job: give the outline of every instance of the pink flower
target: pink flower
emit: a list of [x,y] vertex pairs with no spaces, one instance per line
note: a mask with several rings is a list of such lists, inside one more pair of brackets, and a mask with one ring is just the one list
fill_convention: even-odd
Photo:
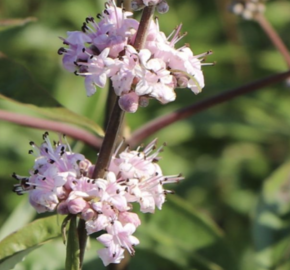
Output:
[[[156,139],[145,147],[143,151],[130,151],[129,148],[126,149],[118,155],[114,154],[108,170],[112,170],[115,174],[120,176],[119,183],[126,187],[126,192],[124,195],[128,202],[138,202],[140,205],[141,212],[148,212],[153,213],[156,207],[161,210],[162,205],[165,201],[165,195],[172,192],[163,189],[163,184],[177,182],[183,179],[182,175],[163,176],[160,166],[156,163],[159,159],[158,154],[164,149],[161,147],[151,154],[154,148],[155,149]],[[116,152],[118,152],[118,148]]]
[[[124,250],[127,249],[130,254],[135,255],[134,246],[140,242],[133,234],[141,222],[137,214],[132,212],[133,208],[132,203],[138,203],[142,212],[154,213],[156,207],[160,210],[165,200],[165,195],[172,192],[163,188],[164,184],[177,182],[184,178],[179,175],[164,176],[160,167],[157,163],[160,158],[159,153],[163,150],[162,146],[156,149],[156,140],[154,140],[143,149],[131,150],[127,148],[117,155],[122,145],[119,146],[112,158],[109,169],[103,178],[91,179],[94,165],[81,154],[73,153],[68,144],[60,141],[52,145],[48,137],[48,132],[43,135],[44,142],[40,146],[30,143],[34,150],[29,152],[35,156],[35,163],[28,177],[12,174],[20,183],[14,186],[14,191],[18,194],[29,193],[29,200],[31,204],[39,213],[56,210],[59,214],[71,214],[76,215],[85,220],[87,233],[91,234],[97,232],[104,231],[106,232],[97,238],[105,247],[97,252],[105,265],[112,263],[119,263],[124,256]],[[149,67],[149,62],[145,60],[142,65]]]
[[[29,200],[38,212],[52,211],[55,210],[59,202],[67,197],[68,192],[65,188],[66,183],[72,178],[74,179],[78,177],[80,173],[79,171],[77,162],[84,159],[83,155],[71,152],[69,146],[60,142],[53,147],[48,137],[48,132],[43,135],[44,143],[39,147],[32,142],[29,144],[34,147],[34,151],[31,150],[30,153],[35,155],[35,163],[33,168],[30,172],[30,177],[22,177],[13,173],[14,177],[20,181],[20,184],[14,186],[14,191],[18,194],[29,193]],[[65,151],[67,147],[70,151]]]
[[[175,44],[185,35],[180,35],[181,25],[177,27],[168,38],[159,29],[158,21],[152,21],[142,50],[136,51],[133,46],[139,22],[128,17],[133,14],[125,11],[115,5],[114,1],[110,1],[106,6],[105,11],[97,17],[101,19],[98,23],[91,17],[87,18],[82,28],[83,32],[69,32],[68,38],[63,40],[70,48],[61,48],[59,52],[64,55],[63,61],[66,68],[71,71],[76,68],[75,74],[85,77],[85,85],[88,97],[96,92],[96,86],[103,88],[108,78],[113,82],[113,87],[116,95],[120,97],[119,104],[124,111],[132,113],[136,112],[139,106],[143,106],[145,100],[148,105],[149,98],[157,99],[160,103],[165,104],[176,99],[175,88],[181,88],[188,87],[196,94],[200,92],[204,86],[204,79],[201,69],[202,61],[210,52],[195,56],[187,46],[176,49]],[[138,9],[145,6],[156,5],[160,12],[168,11],[168,5],[165,0],[136,0],[131,3]]]
[[100,257],[104,262],[105,266],[111,263],[118,263],[123,257],[123,249],[127,249],[131,256],[135,253],[133,246],[139,244],[139,240],[136,237],[132,236],[136,228],[133,224],[129,223],[124,226],[118,220],[107,226],[107,234],[104,234],[97,238],[98,241],[105,245],[106,249],[101,250],[98,252]]

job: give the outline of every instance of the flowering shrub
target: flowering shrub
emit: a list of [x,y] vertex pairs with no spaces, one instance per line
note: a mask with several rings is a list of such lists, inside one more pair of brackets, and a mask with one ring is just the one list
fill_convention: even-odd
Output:
[[[279,58],[290,68],[290,57],[287,48],[266,17],[272,15],[265,8],[265,0],[234,0],[227,9],[235,13],[226,17],[222,3],[216,7],[224,24],[219,24],[213,10],[204,2],[172,2],[169,16],[154,17],[155,11],[163,15],[170,10],[166,0],[108,0],[99,15],[87,17],[79,31],[67,32],[60,49],[52,54],[42,51],[41,43],[48,47],[57,43],[57,34],[25,26],[36,18],[0,20],[0,37],[5,37],[0,45],[0,86],[1,180],[13,171],[14,193],[23,196],[23,202],[10,215],[0,216],[5,221],[0,231],[0,270],[18,269],[17,262],[21,269],[62,269],[64,245],[57,245],[62,239],[66,247],[65,270],[92,268],[91,258],[112,269],[140,268],[145,269],[213,269],[236,270],[289,268],[289,177],[289,162],[285,163],[265,181],[261,180],[287,156],[288,92],[279,90],[279,95],[272,89],[255,96],[249,96],[207,113],[158,134],[169,142],[169,149],[159,161],[165,144],[158,147],[156,138],[144,147],[142,142],[167,126],[213,106],[284,80],[289,81],[290,71],[274,74],[227,91],[221,91],[224,85],[235,85],[252,77],[250,61],[255,61],[251,68],[264,70],[268,66],[268,72],[279,69]],[[52,142],[48,132],[44,132],[42,144],[30,142],[30,159],[20,158],[26,136],[25,132],[13,132],[5,127],[1,120],[60,134],[58,140]],[[216,49],[220,65],[208,76],[205,94],[211,97],[196,101],[195,96],[177,88],[188,88],[197,95],[205,87],[204,70],[205,62],[211,51],[194,55],[191,49],[204,51],[206,42]],[[55,4],[51,1],[44,11],[50,17],[53,12],[54,26],[68,24],[59,31],[63,37],[65,29],[73,30],[79,18],[71,18],[69,6],[77,3],[58,3],[59,9],[48,9]],[[25,67],[9,59],[11,55],[18,59],[23,49],[27,65],[38,75],[37,80],[56,91],[52,93],[78,113],[65,108],[33,80]],[[2,184],[2,212],[14,209],[14,199]],[[288,4],[282,3],[268,3],[280,11],[276,24],[280,26]],[[188,38],[182,29],[194,30],[192,44],[179,44]],[[242,26],[246,33],[237,33],[237,22],[244,19],[249,21]],[[58,61],[64,72],[56,72],[49,67]],[[274,45],[278,49],[274,58],[266,51]],[[27,53],[24,38],[29,38],[32,54]],[[256,22],[267,35],[256,33],[258,27],[250,29]],[[144,120],[154,117],[155,113],[163,115],[143,125]],[[85,101],[84,91],[74,92],[76,88],[85,88],[89,98]],[[31,13],[36,6],[28,2],[24,5]],[[88,251],[88,238],[95,239],[90,243],[95,247]],[[245,38],[243,46],[239,46],[239,34]],[[29,253],[43,245],[43,247],[23,260]],[[4,12],[11,3],[4,0]],[[251,54],[246,53],[247,44],[251,45]],[[68,13],[58,16],[65,7]],[[43,13],[36,24],[41,26]],[[175,171],[183,171],[187,180],[180,174]],[[32,113],[39,114],[41,118],[33,117]],[[180,17],[184,22],[183,28],[179,21]],[[67,136],[75,140],[68,143]],[[248,239],[252,230],[253,240]],[[34,219],[35,211],[40,214]],[[265,42],[266,37],[273,43]]]

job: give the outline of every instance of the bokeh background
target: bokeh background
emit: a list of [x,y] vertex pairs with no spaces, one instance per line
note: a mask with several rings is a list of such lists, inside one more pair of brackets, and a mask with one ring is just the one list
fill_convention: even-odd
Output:
[[[289,159],[290,133],[290,88],[285,81],[214,107],[172,125],[148,138],[147,142],[156,137],[168,145],[163,153],[160,163],[165,174],[183,173],[185,180],[171,188],[176,191],[176,195],[170,196],[162,211],[142,216],[144,225],[139,227],[136,233],[141,242],[129,264],[129,269],[195,269],[199,270],[242,269],[289,269],[289,243],[275,251],[274,261],[268,262],[273,255],[261,255],[270,245],[258,245],[266,239],[272,239],[273,245],[279,244],[279,239],[288,239],[281,235],[275,239],[270,229],[260,228],[257,218],[265,188],[265,180]],[[127,116],[127,123],[132,131],[157,117],[230,89],[269,75],[287,70],[286,63],[257,23],[239,18],[229,12],[230,0],[178,1],[168,0],[170,11],[164,15],[158,15],[161,29],[168,35],[181,22],[187,35],[179,44],[189,43],[195,55],[212,49],[214,53],[206,62],[216,62],[215,66],[203,67],[206,85],[202,93],[196,96],[187,89],[177,89],[177,101],[163,106],[156,101],[151,101],[149,107]],[[107,91],[99,88],[97,94],[89,98],[86,97],[83,79],[65,71],[61,64],[61,58],[56,52],[63,42],[57,37],[65,37],[67,31],[79,30],[86,16],[94,16],[102,10],[104,1],[90,0],[83,1],[71,0],[28,0],[24,1],[0,0],[0,19],[33,17],[37,19],[22,26],[0,28],[0,51],[8,57],[22,64],[28,69],[36,84],[44,88],[64,106],[77,113],[84,115],[102,125],[104,105]],[[27,204],[27,196],[18,196],[11,191],[15,180],[11,177],[12,171],[25,176],[33,164],[33,158],[28,153],[30,140],[41,143],[43,131],[15,125],[0,120],[0,213],[1,237],[27,222],[39,216]],[[64,269],[65,247],[60,240],[51,242],[32,253],[21,263],[16,266],[16,270],[53,270]],[[290,1],[267,1],[265,15],[290,49]],[[286,180],[283,195],[283,212],[280,217],[274,208],[270,212],[276,214],[276,220],[266,221],[266,228],[271,223],[276,231],[280,229],[279,224],[285,229],[290,225],[287,207],[290,195]],[[83,269],[104,269],[96,254],[99,244],[92,238]],[[0,99],[0,108],[36,116],[35,112]],[[68,139],[76,151],[81,151],[93,161],[97,158],[95,151],[81,143]],[[56,140],[58,135],[51,132],[51,138]]]

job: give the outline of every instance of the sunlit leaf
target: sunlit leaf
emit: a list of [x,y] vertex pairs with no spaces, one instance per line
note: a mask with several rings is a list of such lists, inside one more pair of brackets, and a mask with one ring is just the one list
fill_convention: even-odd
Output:
[[21,229],[15,232],[3,239],[0,243],[0,270],[7,270],[12,268],[19,262],[29,253],[42,245],[46,242],[55,238],[59,237],[61,234],[61,228],[60,230],[61,223],[64,217],[55,215],[50,217],[39,219],[27,225]]
[[102,137],[104,134],[103,130],[93,121],[85,117],[71,111],[65,108],[57,101],[44,89],[35,83],[28,72],[23,66],[12,61],[4,57],[0,58],[0,99],[16,103],[20,106],[23,106],[31,109],[43,115],[56,120],[75,124],[83,126],[92,130]]

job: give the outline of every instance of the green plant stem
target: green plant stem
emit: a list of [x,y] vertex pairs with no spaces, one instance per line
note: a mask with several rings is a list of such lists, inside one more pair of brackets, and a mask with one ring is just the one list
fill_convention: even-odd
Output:
[[79,242],[79,246],[80,250],[79,257],[80,269],[82,268],[84,257],[86,247],[87,239],[87,235],[85,223],[85,220],[81,219],[80,219],[78,223],[78,229],[77,227]]
[[276,31],[269,22],[263,14],[259,14],[255,16],[255,20],[256,20],[267,35],[277,49],[279,50],[287,64],[290,69],[290,55],[288,50],[284,43]]
[[135,146],[139,144],[145,139],[153,134],[158,131],[178,121],[189,117],[197,113],[214,106],[230,100],[242,95],[261,89],[267,86],[284,80],[290,76],[290,71],[280,73],[255,81],[243,86],[238,87],[206,99],[201,101],[197,103],[170,113],[164,116],[157,118],[150,122],[133,132],[132,136],[128,142],[131,146]]

